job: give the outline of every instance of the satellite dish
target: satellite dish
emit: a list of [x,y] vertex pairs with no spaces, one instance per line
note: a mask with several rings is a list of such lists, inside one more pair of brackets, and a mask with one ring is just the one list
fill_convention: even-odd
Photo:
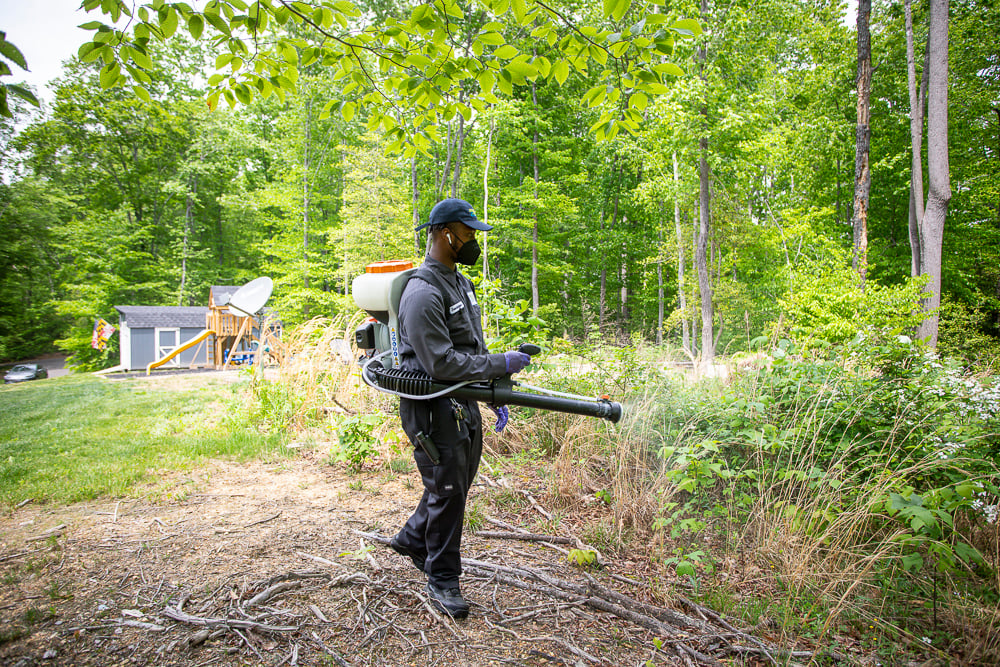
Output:
[[240,317],[248,317],[257,314],[264,306],[272,294],[273,288],[273,280],[268,277],[259,277],[245,284],[230,297],[228,308],[230,314]]

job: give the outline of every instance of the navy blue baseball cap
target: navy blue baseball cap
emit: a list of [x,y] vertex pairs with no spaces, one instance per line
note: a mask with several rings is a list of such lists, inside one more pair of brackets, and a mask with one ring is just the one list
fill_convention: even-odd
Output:
[[431,226],[453,222],[461,222],[473,229],[484,231],[491,231],[493,227],[477,218],[471,204],[464,200],[456,198],[449,198],[437,203],[430,212],[428,221],[416,227],[415,231]]

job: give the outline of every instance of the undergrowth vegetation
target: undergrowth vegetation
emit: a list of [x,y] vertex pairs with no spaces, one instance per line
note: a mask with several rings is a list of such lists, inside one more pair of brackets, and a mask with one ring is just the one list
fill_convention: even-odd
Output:
[[[724,380],[699,378],[669,361],[663,350],[639,346],[575,349],[562,341],[518,377],[522,382],[592,396],[608,393],[625,404],[626,418],[618,425],[571,415],[517,408],[503,436],[487,433],[487,464],[548,469],[550,502],[568,516],[587,506],[589,519],[580,536],[604,550],[648,554],[667,582],[680,582],[719,610],[753,623],[767,622],[783,633],[826,641],[845,634],[870,651],[894,651],[904,644],[912,654],[958,656],[971,664],[999,659],[1000,547],[998,468],[1000,454],[1000,387],[994,378],[969,376],[962,368],[925,353],[905,336],[861,338],[805,355],[787,340],[769,341],[758,354],[744,357]],[[361,385],[350,344],[351,322],[314,321],[288,342],[289,360],[272,380],[258,374],[248,386],[252,413],[262,429],[294,427],[299,437],[330,443],[330,461],[357,471],[367,467],[406,471],[410,448],[399,428],[394,399]]]

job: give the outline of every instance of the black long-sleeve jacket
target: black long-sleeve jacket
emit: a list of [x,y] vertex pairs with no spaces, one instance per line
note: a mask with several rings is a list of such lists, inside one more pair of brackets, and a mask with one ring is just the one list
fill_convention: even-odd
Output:
[[450,269],[438,261],[428,257],[407,283],[401,297],[399,309],[400,344],[399,349],[401,367],[405,370],[421,370],[437,380],[450,382],[470,380],[487,380],[505,375],[506,361],[503,353],[489,353],[485,344],[481,323],[481,313],[471,281],[454,269]]

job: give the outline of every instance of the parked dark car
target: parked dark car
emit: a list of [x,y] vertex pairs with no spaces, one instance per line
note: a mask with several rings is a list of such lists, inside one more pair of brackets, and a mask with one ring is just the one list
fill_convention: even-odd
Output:
[[47,370],[42,366],[38,364],[19,364],[10,369],[4,376],[4,382],[9,383],[20,382],[44,378],[48,376]]

